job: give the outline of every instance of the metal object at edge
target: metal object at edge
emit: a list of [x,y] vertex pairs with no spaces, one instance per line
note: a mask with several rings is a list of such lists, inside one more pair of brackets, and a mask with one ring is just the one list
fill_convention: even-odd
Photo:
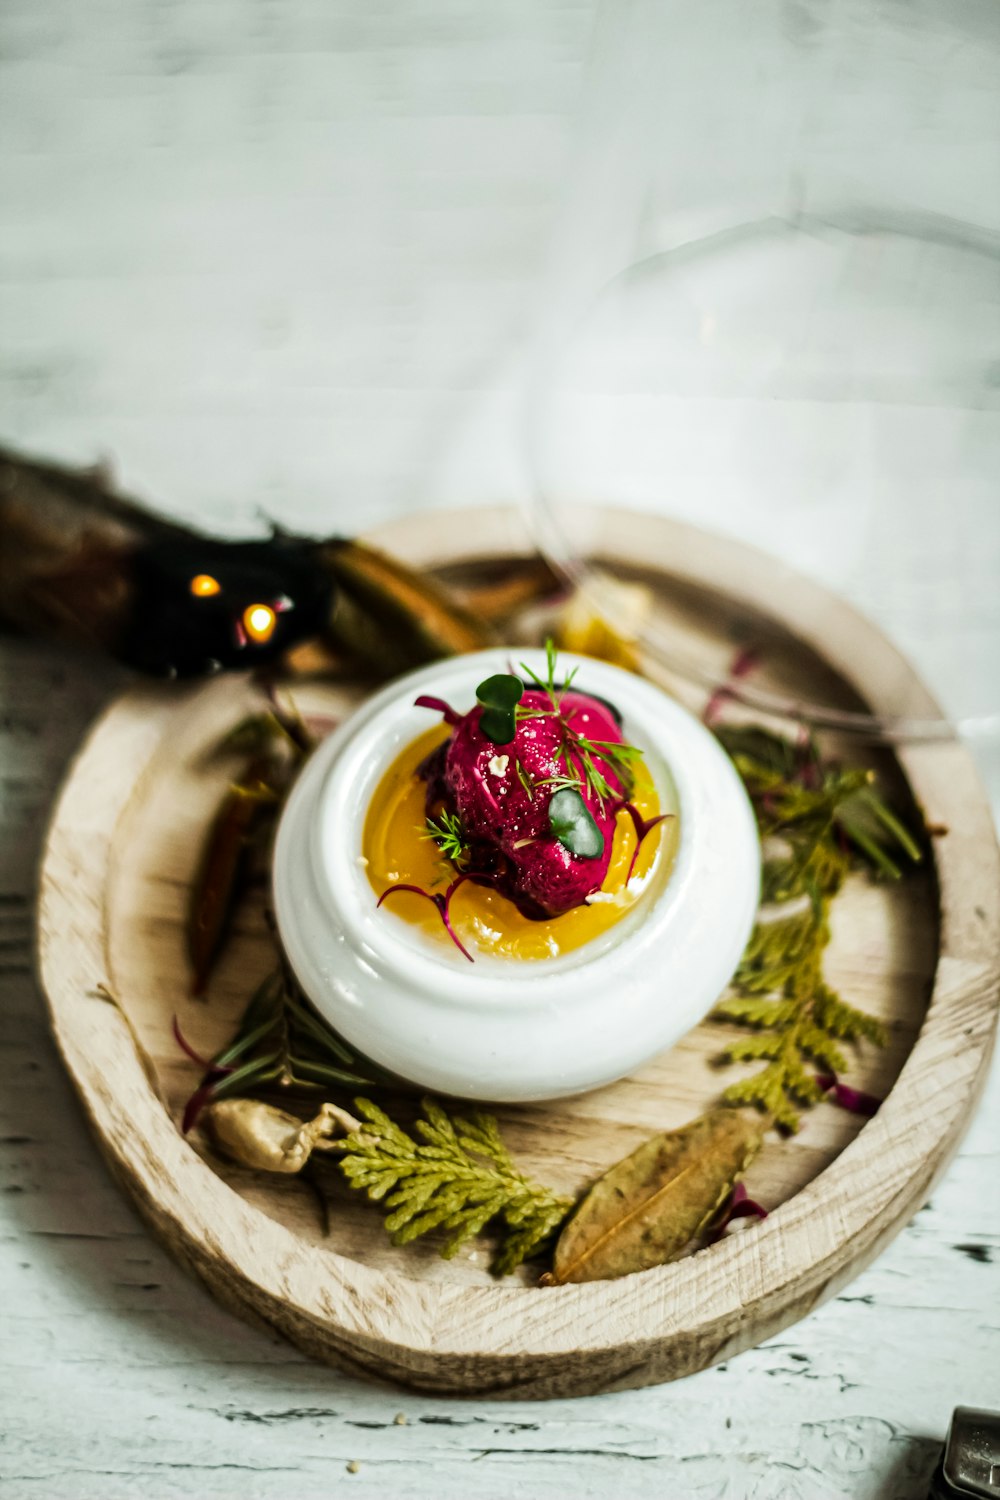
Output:
[[1000,1413],[958,1406],[954,1411],[943,1454],[933,1477],[928,1500],[964,1500],[969,1497],[986,1500],[1000,1500]]

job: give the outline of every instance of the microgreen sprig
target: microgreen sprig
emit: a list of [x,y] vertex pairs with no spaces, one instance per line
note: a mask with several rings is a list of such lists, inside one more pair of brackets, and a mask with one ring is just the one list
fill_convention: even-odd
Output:
[[459,815],[445,809],[437,820],[431,817],[426,818],[426,830],[420,837],[434,842],[443,855],[457,865],[468,857],[470,846]]
[[524,683],[514,674],[494,674],[477,686],[477,701],[482,707],[480,726],[483,734],[495,745],[510,744],[514,739],[516,731],[516,709],[524,691]]
[[578,858],[597,859],[603,855],[605,844],[604,836],[578,789],[574,787],[563,787],[552,796],[548,810],[550,829],[560,843]]
[[603,813],[605,802],[619,795],[619,789],[612,786],[599,762],[612,770],[627,795],[631,793],[634,783],[634,765],[643,755],[637,746],[604,740],[594,740],[571,729],[564,716],[562,704],[579,670],[575,666],[560,685],[556,676],[558,654],[553,639],[546,641],[546,676],[544,680],[526,663],[519,664],[523,673],[549,700],[549,708],[533,708],[518,702],[513,710],[517,721],[541,718],[555,719],[561,728],[561,740],[556,753],[565,768],[564,775],[547,778],[535,784],[551,786],[555,791],[566,789],[586,790],[596,798]]
[[[558,652],[553,637],[548,637],[545,642],[546,660],[546,680],[542,680],[536,672],[524,662],[520,663],[521,669],[537,688],[548,695],[551,705],[551,711],[556,714],[560,713],[562,699],[569,690],[579,668],[574,667],[561,685],[556,683],[556,668]],[[537,717],[549,711],[529,711],[521,712],[520,717]]]

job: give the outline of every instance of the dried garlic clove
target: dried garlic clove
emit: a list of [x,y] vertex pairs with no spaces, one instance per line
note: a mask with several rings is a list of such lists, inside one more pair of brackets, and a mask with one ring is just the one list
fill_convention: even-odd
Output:
[[257,1170],[293,1174],[304,1167],[314,1149],[329,1149],[329,1139],[361,1128],[361,1122],[333,1104],[323,1104],[312,1122],[304,1122],[297,1117],[261,1101],[244,1098],[217,1100],[205,1111],[204,1120],[212,1141],[223,1153],[242,1166]]

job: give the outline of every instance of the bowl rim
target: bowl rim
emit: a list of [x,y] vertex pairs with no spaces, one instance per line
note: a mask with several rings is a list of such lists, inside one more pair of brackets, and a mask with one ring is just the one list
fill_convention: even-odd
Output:
[[[579,691],[591,690],[613,700],[643,748],[663,798],[674,785],[680,816],[680,846],[672,869],[661,863],[634,906],[600,936],[564,957],[525,964],[515,960],[469,963],[458,950],[423,935],[387,908],[376,909],[376,896],[358,857],[370,795],[387,766],[426,722],[427,710],[413,707],[413,698],[431,690],[460,707],[483,678],[506,664],[511,652],[501,647],[421,667],[378,692],[313,753],[286,802],[275,842],[272,893],[279,936],[292,969],[312,1003],[348,1044],[390,1071],[438,1092],[485,1102],[535,1102],[588,1091],[619,1078],[671,1045],[704,1018],[729,980],[750,935],[759,899],[760,851],[756,821],[738,774],[710,731],[654,685],[607,663],[562,652],[565,669],[579,668]],[[545,663],[538,649],[520,651],[532,668]],[[664,994],[663,967],[669,961],[669,987]]]

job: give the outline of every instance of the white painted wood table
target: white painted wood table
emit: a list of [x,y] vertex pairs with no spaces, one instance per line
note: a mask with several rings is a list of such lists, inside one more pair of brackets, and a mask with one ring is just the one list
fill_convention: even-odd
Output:
[[[0,192],[6,205],[0,250],[0,438],[67,460],[115,455],[124,481],[184,516],[235,531],[263,511],[293,526],[366,526],[418,503],[509,498],[516,475],[487,412],[505,407],[505,364],[524,332],[593,16],[591,0],[435,0],[435,4],[137,0],[126,8],[95,0],[8,0],[0,24]],[[421,1497],[730,1496],[917,1500],[955,1403],[1000,1406],[1000,1076],[995,1072],[971,1133],[934,1198],[879,1261],[833,1302],[759,1349],[672,1387],[542,1405],[433,1400],[373,1386],[310,1364],[283,1343],[226,1315],[161,1252],[103,1170],[50,1043],[30,960],[34,866],[53,789],[88,720],[121,680],[115,672],[31,643],[0,641],[0,1495],[19,1497],[319,1497],[340,1483],[364,1493]],[[967,667],[988,685],[997,663],[978,656]]]

